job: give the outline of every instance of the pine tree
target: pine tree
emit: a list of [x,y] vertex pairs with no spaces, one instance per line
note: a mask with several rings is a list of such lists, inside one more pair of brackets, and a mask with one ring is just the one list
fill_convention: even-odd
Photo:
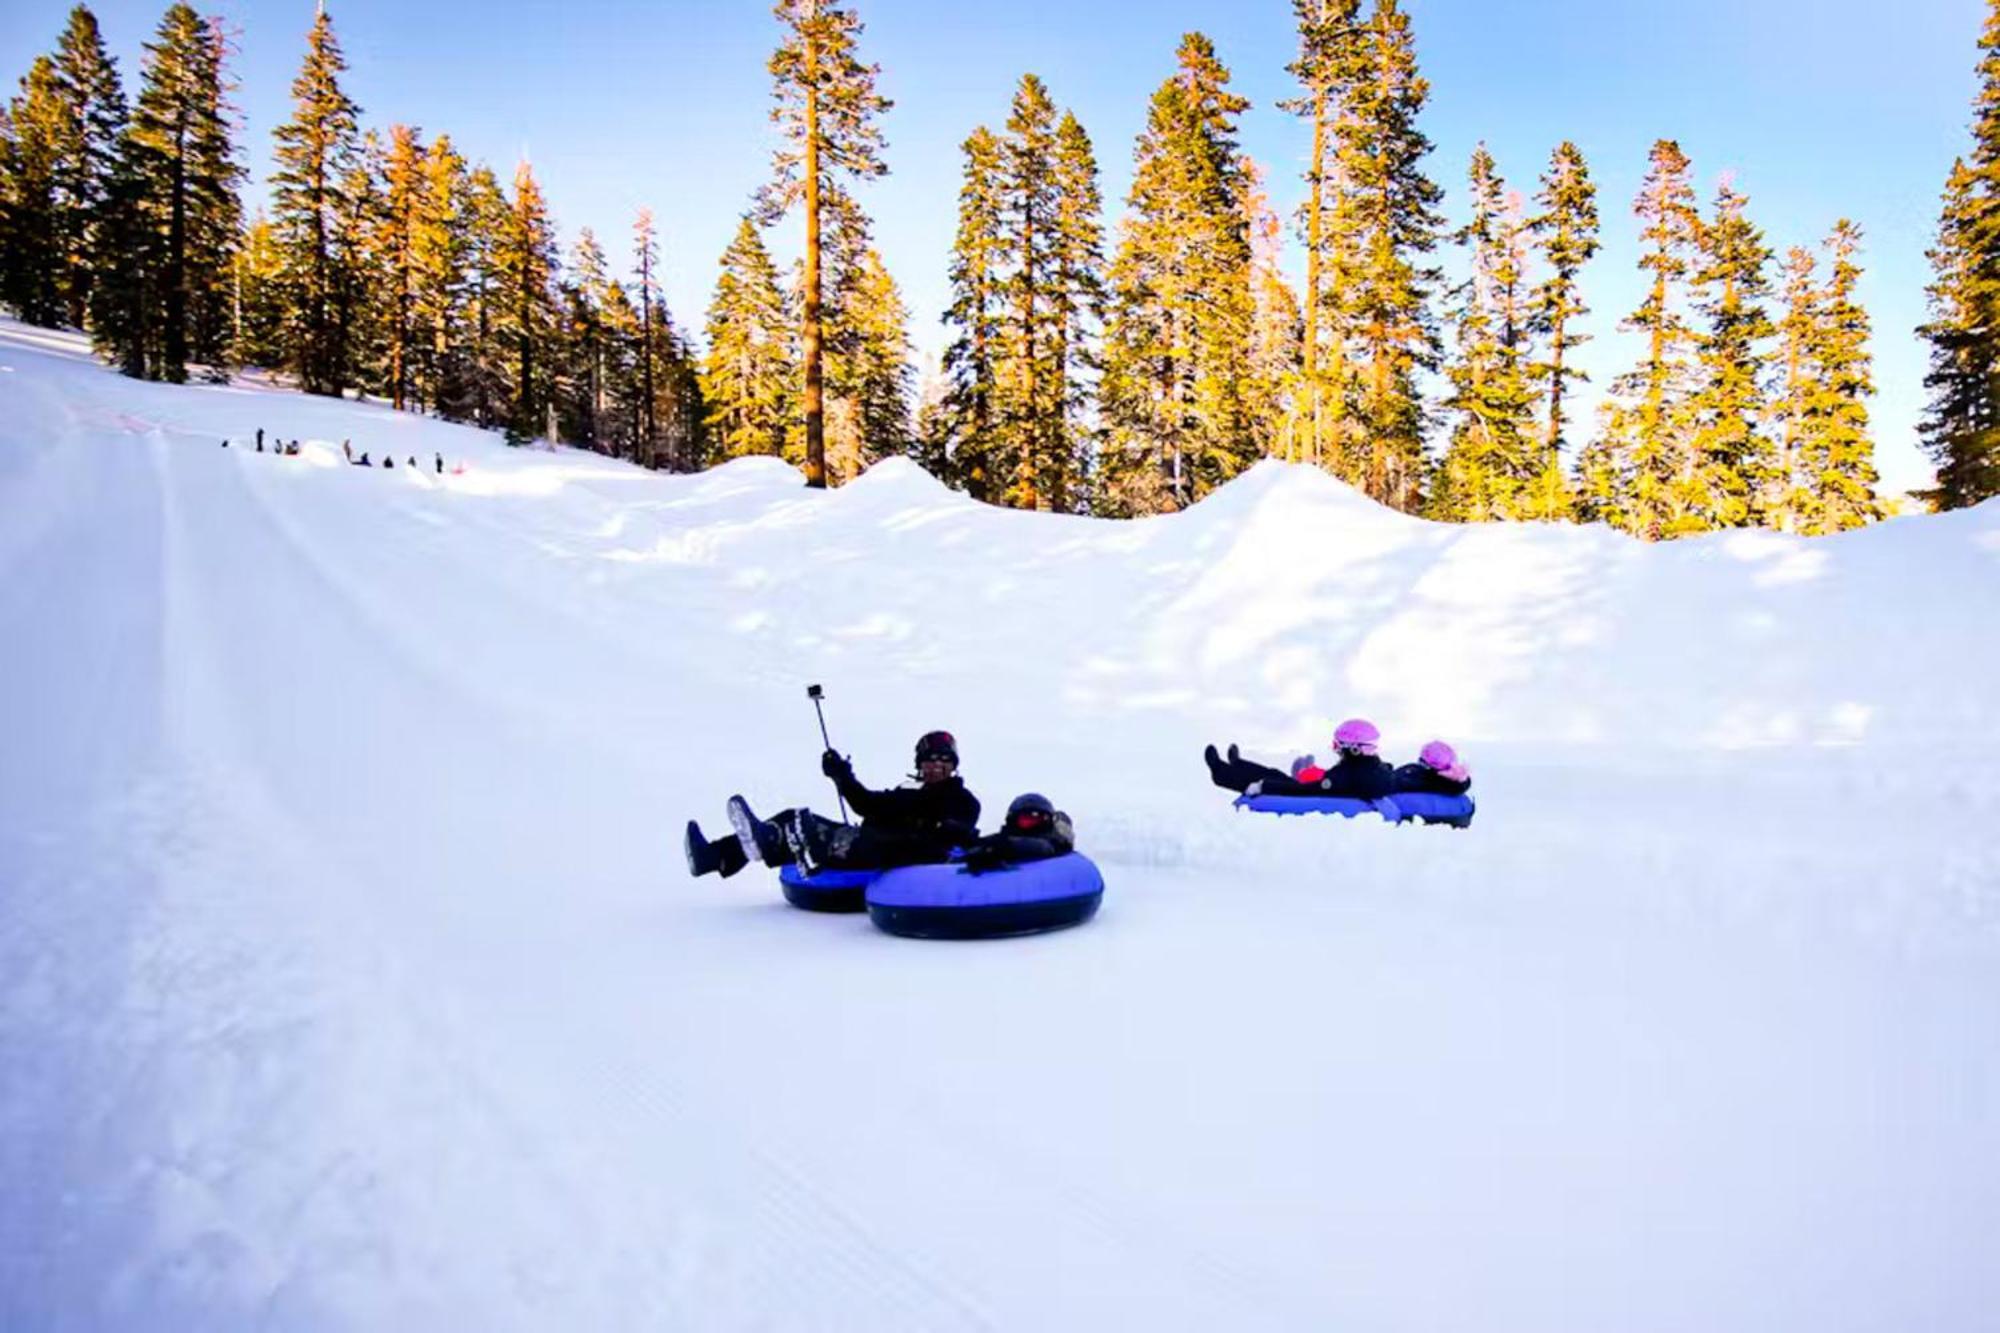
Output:
[[235,258],[234,293],[236,316],[232,357],[235,363],[267,368],[281,363],[285,353],[285,315],[282,262],[273,227],[261,211],[249,225]]
[[111,180],[130,115],[115,61],[106,52],[95,16],[81,3],[72,9],[55,58],[57,77],[71,123],[57,167],[57,233],[61,256],[60,286],[67,324],[81,328],[87,322],[97,258],[102,251],[101,226],[109,205]]
[[1179,72],[1157,91],[1135,151],[1135,171],[1123,237],[1110,273],[1112,290],[1101,395],[1108,429],[1098,477],[1098,503],[1107,513],[1138,514],[1183,507],[1247,468],[1258,456],[1244,393],[1249,377],[1249,342],[1253,311],[1245,162],[1235,140],[1236,119],[1249,103],[1228,90],[1229,75],[1206,37],[1190,32],[1179,46]]
[[1248,358],[1250,376],[1246,389],[1252,431],[1259,454],[1291,458],[1301,454],[1294,437],[1311,429],[1310,413],[1301,409],[1304,342],[1299,301],[1282,271],[1283,227],[1262,187],[1262,169],[1246,160],[1246,205],[1250,227],[1252,316]]
[[418,317],[420,274],[419,246],[429,204],[426,173],[427,153],[415,128],[400,124],[391,127],[389,145],[383,164],[381,223],[374,239],[375,265],[383,282],[380,305],[385,357],[384,376],[391,405],[403,411],[412,399],[421,333]]
[[[1612,461],[1598,476],[1615,476],[1625,492],[1610,500],[1585,500],[1585,517],[1614,514],[1622,528],[1651,541],[1681,531],[1683,485],[1693,466],[1691,398],[1697,337],[1685,318],[1685,290],[1702,229],[1689,180],[1690,164],[1675,141],[1660,140],[1651,151],[1650,168],[1634,205],[1647,249],[1639,264],[1652,278],[1647,297],[1623,327],[1647,335],[1645,360],[1617,381],[1605,414],[1603,443]],[[1590,496],[1598,483],[1579,477],[1579,490]]]
[[470,362],[464,347],[467,288],[474,247],[467,166],[446,135],[434,138],[425,155],[410,242],[411,255],[412,385],[417,406],[454,420],[472,419]]
[[862,251],[838,312],[838,335],[830,341],[827,382],[830,417],[827,438],[829,471],[836,481],[845,482],[879,459],[908,453],[913,436],[910,402],[912,371],[907,333],[907,309],[877,250],[870,246]]
[[502,334],[510,317],[503,271],[514,212],[491,169],[483,164],[473,169],[467,179],[462,215],[470,246],[467,301],[466,398],[468,419],[484,427],[508,420],[510,387],[509,360]]
[[1675,489],[1678,516],[1668,535],[1746,525],[1756,517],[1755,505],[1770,487],[1773,448],[1763,429],[1769,410],[1762,379],[1766,356],[1762,346],[1776,333],[1763,304],[1770,294],[1768,268],[1772,253],[1746,215],[1746,198],[1726,183],[1716,194],[1713,221],[1700,230],[1701,261],[1693,277],[1694,303],[1707,325],[1699,350],[1699,386],[1691,402],[1692,434],[1683,475]]
[[290,367],[307,393],[338,395],[344,387],[350,350],[344,344],[343,302],[349,299],[352,277],[340,270],[342,221],[353,214],[347,192],[359,160],[358,107],[341,89],[339,79],[347,67],[327,13],[322,6],[309,33],[307,56],[291,90],[296,105],[292,119],[275,131],[277,171],[273,175],[274,221],[286,260],[286,280],[292,305]]
[[1525,296],[1526,232],[1518,199],[1510,196],[1491,156],[1482,143],[1473,154],[1469,175],[1473,217],[1454,239],[1469,251],[1470,277],[1456,292],[1455,322],[1458,354],[1448,372],[1453,392],[1447,406],[1458,418],[1429,503],[1433,516],[1462,522],[1528,517],[1533,489],[1548,470],[1533,425],[1534,399],[1529,377],[1528,311]]
[[863,65],[854,52],[864,25],[843,0],[777,0],[774,12],[787,36],[769,62],[776,102],[772,115],[788,142],[774,159],[774,179],[764,195],[765,220],[770,223],[796,204],[804,204],[806,235],[800,325],[804,376],[805,469],[807,486],[825,487],[822,243],[822,210],[834,171],[856,180],[885,175],[879,119],[893,104],[875,90],[880,67]]
[[[1542,477],[1535,491],[1543,497],[1561,497],[1562,455],[1568,443],[1566,405],[1571,384],[1588,382],[1588,375],[1569,361],[1571,352],[1591,340],[1576,324],[1590,312],[1581,295],[1580,272],[1599,251],[1596,193],[1584,156],[1574,143],[1565,141],[1553,152],[1537,201],[1542,210],[1532,222],[1549,276],[1535,288],[1531,300],[1531,329],[1546,341],[1547,359],[1533,364],[1534,378],[1547,386],[1547,425],[1543,434]],[[1535,517],[1554,519],[1559,513],[1545,505]]]
[[953,300],[943,318],[959,332],[944,354],[943,372],[949,385],[927,449],[938,459],[948,461],[949,474],[942,478],[965,488],[975,499],[992,500],[1003,482],[1005,465],[997,456],[995,425],[998,415],[995,365],[1001,354],[1000,309],[1004,286],[1005,242],[1001,232],[1004,189],[1003,145],[997,136],[982,125],[960,145],[964,158],[958,221],[949,274]]
[[64,241],[60,184],[62,164],[74,132],[54,59],[37,57],[8,110],[7,207],[0,220],[6,235],[7,259],[1,295],[27,323],[52,327],[61,323],[66,308],[63,280]]
[[1354,95],[1359,82],[1368,75],[1366,30],[1358,21],[1361,0],[1293,0],[1300,38],[1299,57],[1288,69],[1302,86],[1303,96],[1280,105],[1311,121],[1311,150],[1306,170],[1307,200],[1303,212],[1307,265],[1302,342],[1305,430],[1296,457],[1323,466],[1345,457],[1349,435],[1347,341],[1352,332],[1350,292],[1359,261],[1352,197],[1335,150],[1344,137],[1354,132]]
[[607,334],[606,309],[609,285],[605,253],[590,228],[582,229],[573,248],[562,287],[563,336],[560,340],[564,362],[557,378],[559,386],[558,418],[563,439],[600,452],[612,452],[608,405],[614,349]]
[[1057,127],[1055,280],[1051,288],[1052,325],[1058,344],[1053,361],[1058,380],[1054,395],[1061,416],[1057,444],[1041,485],[1052,509],[1071,512],[1084,502],[1090,456],[1089,424],[1093,415],[1093,375],[1099,364],[1095,344],[1104,316],[1102,199],[1093,144],[1075,114],[1066,111]]
[[1012,270],[1005,316],[1007,333],[1000,387],[1003,393],[999,448],[1007,460],[1005,499],[1013,507],[1035,509],[1045,502],[1044,478],[1061,467],[1062,420],[1057,359],[1061,343],[1051,299],[1058,264],[1056,142],[1056,109],[1042,80],[1030,73],[1021,78],[1006,127],[1001,223],[1004,252]]
[[794,398],[794,366],[790,343],[790,316],[777,272],[753,220],[746,216],[721,261],[721,271],[708,315],[706,333],[707,353],[701,381],[709,432],[724,456],[783,455]]
[[1856,260],[1862,236],[1856,224],[1842,218],[1825,243],[1832,273],[1824,287],[1814,283],[1815,261],[1809,250],[1794,248],[1786,265],[1786,314],[1779,327],[1782,388],[1776,407],[1780,425],[1780,465],[1769,519],[1783,530],[1818,535],[1861,526],[1881,517],[1866,399],[1874,394],[1869,348],[1870,320],[1854,297],[1861,272]]
[[1421,260],[1436,248],[1441,192],[1420,167],[1432,144],[1416,126],[1430,87],[1419,74],[1410,22],[1397,0],[1377,0],[1367,36],[1368,77],[1357,83],[1353,96],[1351,132],[1342,136],[1338,164],[1345,187],[1351,191],[1357,267],[1346,303],[1357,361],[1359,434],[1343,464],[1346,475],[1377,500],[1408,511],[1419,505],[1424,468],[1425,415],[1417,375],[1437,363],[1437,334],[1428,301],[1440,275]]
[[236,184],[240,178],[225,107],[225,39],[217,23],[204,20],[187,4],[174,4],[163,18],[154,42],[147,45],[141,90],[124,140],[107,210],[106,254],[113,257],[98,273],[110,286],[105,301],[92,303],[112,322],[97,333],[127,371],[174,382],[184,381],[190,362],[218,365],[226,360],[231,330],[233,249],[241,230]]
[[552,400],[553,338],[557,320],[552,293],[556,266],[554,231],[543,196],[529,164],[524,161],[516,169],[514,192],[495,259],[494,328],[511,393],[506,416],[506,434],[510,443],[524,443],[547,434]]
[[658,349],[653,334],[652,315],[655,304],[655,273],[659,260],[657,236],[650,210],[642,208],[636,218],[634,229],[634,255],[639,283],[637,291],[639,320],[639,412],[637,442],[638,456],[645,466],[654,467],[655,426],[658,386],[656,373]]
[[391,291],[390,258],[382,240],[389,228],[384,182],[386,153],[376,132],[369,131],[342,185],[335,218],[333,312],[340,358],[334,368],[334,384],[357,387],[364,392],[386,391],[388,384],[388,327]]

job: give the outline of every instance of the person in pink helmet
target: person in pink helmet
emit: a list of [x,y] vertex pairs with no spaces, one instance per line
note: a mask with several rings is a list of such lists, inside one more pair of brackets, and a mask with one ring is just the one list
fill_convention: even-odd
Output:
[[1453,747],[1441,740],[1432,740],[1423,747],[1418,762],[1397,768],[1393,775],[1394,793],[1420,792],[1446,796],[1464,796],[1472,785],[1469,771]]
[[1225,760],[1211,745],[1204,753],[1213,780],[1218,786],[1252,795],[1328,796],[1373,800],[1391,793],[1395,770],[1379,756],[1380,731],[1367,719],[1351,718],[1341,723],[1332,737],[1337,757],[1331,766],[1321,768],[1308,755],[1295,762],[1290,772],[1243,760],[1233,743]]

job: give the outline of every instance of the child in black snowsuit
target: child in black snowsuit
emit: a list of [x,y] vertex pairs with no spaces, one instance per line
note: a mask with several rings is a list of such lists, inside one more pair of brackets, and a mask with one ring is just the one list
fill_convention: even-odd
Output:
[[734,874],[753,858],[775,867],[798,863],[810,873],[822,868],[877,869],[946,861],[954,850],[976,840],[980,803],[957,775],[958,757],[953,736],[940,730],[921,737],[916,746],[917,785],[876,791],[859,784],[847,759],[830,749],[822,756],[822,769],[863,822],[858,827],[829,820],[803,807],[781,812],[770,820],[759,819],[740,795],[729,799],[728,812],[736,837],[709,841],[694,821],[688,822],[685,845],[691,874]]
[[968,870],[975,874],[1066,855],[1075,849],[1074,829],[1069,815],[1056,809],[1046,796],[1030,792],[1017,797],[1010,805],[1002,831],[979,839],[966,849],[963,859]]

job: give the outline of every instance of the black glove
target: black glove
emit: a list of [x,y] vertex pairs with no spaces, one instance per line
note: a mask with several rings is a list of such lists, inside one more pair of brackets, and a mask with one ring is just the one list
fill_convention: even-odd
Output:
[[968,872],[975,875],[1000,869],[1007,864],[1005,853],[1001,848],[993,846],[974,846],[965,853],[964,864]]
[[852,780],[853,770],[850,760],[829,748],[823,754],[821,764],[822,771],[825,776],[836,781],[846,778]]

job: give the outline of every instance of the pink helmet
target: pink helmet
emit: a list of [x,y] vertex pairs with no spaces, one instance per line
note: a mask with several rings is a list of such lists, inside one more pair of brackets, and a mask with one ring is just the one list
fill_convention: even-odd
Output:
[[1456,783],[1469,780],[1469,772],[1451,745],[1441,740],[1432,740],[1425,745],[1420,754],[1420,763]]
[[1453,747],[1441,740],[1432,740],[1423,746],[1419,759],[1425,766],[1440,771],[1457,765],[1458,758]]
[[1374,724],[1362,718],[1353,718],[1340,723],[1334,734],[1333,743],[1341,751],[1372,756],[1378,753],[1380,734]]

